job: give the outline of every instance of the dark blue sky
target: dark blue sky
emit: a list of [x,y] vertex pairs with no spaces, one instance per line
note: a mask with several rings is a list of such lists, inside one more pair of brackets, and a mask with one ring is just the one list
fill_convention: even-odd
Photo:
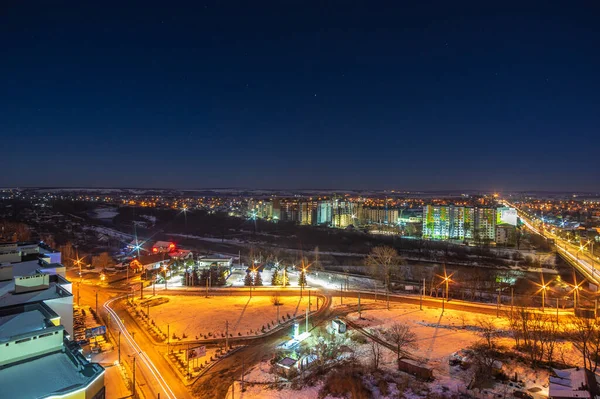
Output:
[[576,3],[578,7],[565,8],[568,2],[522,2],[514,3],[467,2],[254,1],[180,2],[4,1],[0,16],[0,130],[3,150],[0,186],[75,186],[317,188],[474,189],[518,190],[527,189],[600,191],[600,7],[594,1]]

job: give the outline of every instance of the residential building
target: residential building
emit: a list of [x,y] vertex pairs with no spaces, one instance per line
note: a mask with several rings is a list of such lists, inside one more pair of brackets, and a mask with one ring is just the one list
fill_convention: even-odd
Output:
[[175,250],[176,249],[176,245],[172,242],[160,241],[158,241],[153,244],[152,249],[152,253],[167,253]]
[[133,270],[137,272],[146,271],[151,271],[160,268],[164,264],[168,263],[169,259],[168,254],[164,253],[155,253],[153,254],[145,255],[141,255],[130,262],[130,266]]
[[264,219],[273,219],[273,202],[269,200],[256,200],[252,199],[248,201],[248,217],[254,217]]
[[496,238],[496,208],[484,208],[476,207],[474,214],[474,222],[473,239],[478,243],[494,242]]
[[355,223],[356,214],[355,216],[354,212],[354,203],[347,201],[335,199],[332,203],[332,227],[343,228]]
[[427,205],[423,207],[423,238],[439,240],[452,240],[484,242],[494,242],[496,238],[496,208],[455,206],[453,205]]
[[37,251],[30,248],[31,252],[22,251],[22,260],[37,253],[38,259],[19,261],[5,264],[0,267],[0,396],[10,398],[72,398],[105,399],[104,370],[100,365],[88,362],[80,352],[81,348],[73,340],[73,299],[71,283],[65,278],[64,267],[55,261],[60,260],[60,254],[41,244]]
[[298,203],[298,209],[297,220],[299,224],[306,225],[311,225],[316,224],[317,216],[318,203],[315,201],[304,201]]
[[324,201],[319,201],[317,208],[317,216],[316,225],[331,225],[332,221],[332,217],[333,207],[332,201],[326,200],[322,200]]
[[496,222],[498,225],[503,224],[508,224],[513,226],[517,226],[517,211],[515,208],[505,207],[500,207],[496,209],[497,213],[497,218]]
[[502,224],[496,226],[496,236],[495,241],[497,245],[512,246],[516,244],[516,227],[509,224]]
[[392,225],[398,223],[398,219],[399,213],[398,209],[391,209],[380,207],[376,208],[363,208],[361,214],[361,222],[364,224],[379,224]]

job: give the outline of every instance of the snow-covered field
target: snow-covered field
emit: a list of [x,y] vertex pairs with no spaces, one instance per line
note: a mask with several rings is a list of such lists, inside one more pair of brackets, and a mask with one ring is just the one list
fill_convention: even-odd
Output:
[[[348,314],[347,319],[357,323],[368,331],[379,330],[386,330],[395,322],[408,324],[418,337],[418,348],[410,351],[411,355],[422,364],[433,368],[435,380],[429,383],[414,381],[412,377],[403,376],[415,382],[402,392],[398,392],[399,385],[390,382],[390,395],[382,395],[373,387],[373,396],[381,399],[401,397],[412,398],[427,398],[431,395],[458,392],[460,386],[464,388],[472,379],[472,371],[449,365],[449,356],[453,353],[483,340],[478,324],[484,320],[492,320],[499,331],[508,329],[508,321],[503,318],[466,312],[450,310],[443,312],[439,309],[424,307],[422,311],[416,305],[393,304],[390,310],[385,309],[383,301],[378,302],[375,309],[373,301],[361,301],[364,306],[361,319],[357,313]],[[235,397],[248,399],[261,398],[275,399],[295,397],[304,398],[317,398],[323,383],[297,391],[284,384],[279,390],[270,388],[266,385],[277,381],[278,377],[270,372],[269,362],[262,362],[249,370],[244,379],[251,384],[246,385],[247,390],[242,394],[237,384]],[[532,370],[519,362],[505,364],[503,369],[510,376],[516,372],[526,383],[528,389],[537,387],[540,394],[547,393],[548,372],[544,370]],[[398,376],[396,369],[396,353],[383,347],[380,365],[381,372]],[[350,343],[356,358],[367,370],[372,356],[370,344]],[[339,297],[333,300],[335,308],[357,304],[357,299],[347,298],[341,305]],[[499,393],[511,393],[513,388],[498,383],[495,390]],[[498,343],[508,348],[512,347],[512,340],[506,337],[498,339]],[[347,336],[360,333],[351,329]]]
[[97,219],[110,220],[112,219],[119,214],[117,208],[111,207],[97,207],[92,213],[93,217]]
[[116,238],[124,240],[130,240],[134,238],[134,236],[130,234],[124,233],[107,227],[93,226],[83,226],[82,228],[85,230],[92,230],[98,233],[110,236]]
[[[229,333],[235,336],[244,336],[260,334],[263,326],[268,330],[267,323],[273,326],[277,319],[277,308],[279,308],[279,318],[285,317],[287,322],[288,313],[291,317],[304,315],[308,304],[308,299],[305,295],[301,300],[299,296],[280,296],[281,306],[275,307],[270,296],[217,296],[207,298],[203,296],[171,295],[160,295],[162,297],[169,298],[169,302],[150,308],[150,316],[158,326],[164,326],[169,324],[171,334],[175,333],[179,338],[185,332],[187,339],[203,338],[208,335],[220,337],[225,331],[227,321],[229,325]],[[313,311],[315,302],[313,297]]]

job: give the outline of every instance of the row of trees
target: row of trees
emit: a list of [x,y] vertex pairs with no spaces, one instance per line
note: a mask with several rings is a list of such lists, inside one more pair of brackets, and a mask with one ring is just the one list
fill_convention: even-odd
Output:
[[[529,359],[534,367],[543,362],[553,364],[556,360],[556,353],[557,343],[561,341],[569,341],[580,353],[584,362],[584,367],[595,373],[600,362],[600,322],[595,319],[580,317],[573,317],[568,320],[562,320],[559,324],[554,316],[529,311],[525,308],[519,308],[509,316],[511,334],[515,342],[516,348],[528,354]],[[560,361],[565,364],[564,359]]]
[[188,268],[184,273],[184,284],[190,286],[206,286],[207,284],[211,286],[223,286],[226,282],[227,272],[225,269],[212,267],[208,269],[192,269]]
[[255,272],[246,272],[246,275],[244,281],[244,285],[247,286],[263,286],[263,282],[261,272],[257,271]]

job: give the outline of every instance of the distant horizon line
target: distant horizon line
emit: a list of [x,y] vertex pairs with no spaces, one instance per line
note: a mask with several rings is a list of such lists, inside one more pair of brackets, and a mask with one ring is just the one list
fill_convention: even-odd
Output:
[[335,191],[357,191],[355,192],[365,191],[403,193],[434,193],[438,192],[459,193],[526,193],[530,192],[543,193],[553,193],[590,194],[599,195],[599,193],[591,191],[563,190],[542,190],[538,189],[528,190],[502,190],[480,189],[425,189],[417,190],[383,189],[379,188],[375,189],[359,188],[262,188],[240,187],[233,186],[227,187],[180,188],[148,187],[130,187],[108,186],[14,186],[12,187],[1,187],[0,190],[26,190],[31,189],[42,190],[47,189],[74,190],[144,190],[148,191],[152,190],[163,191],[171,190],[176,191],[203,191],[226,190],[249,191],[326,191],[334,192]]

